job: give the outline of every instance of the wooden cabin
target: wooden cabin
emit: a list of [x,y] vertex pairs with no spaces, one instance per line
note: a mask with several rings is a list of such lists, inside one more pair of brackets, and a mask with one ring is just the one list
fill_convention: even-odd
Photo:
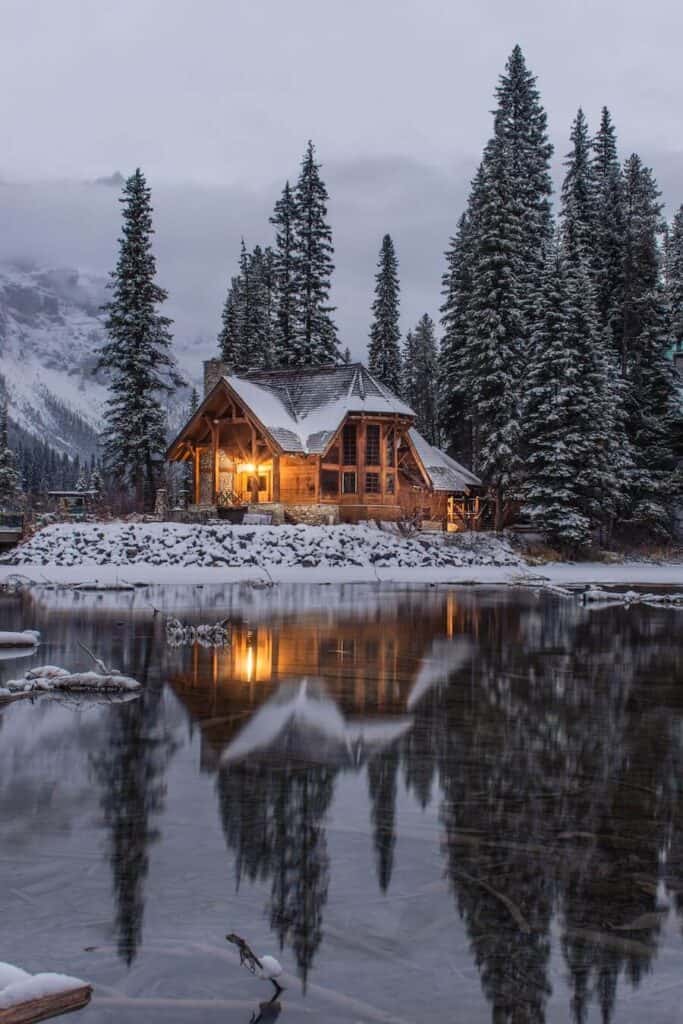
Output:
[[480,481],[472,473],[426,441],[414,428],[415,412],[358,363],[289,370],[260,370],[234,375],[217,359],[205,362],[205,398],[168,449],[167,457],[173,461],[190,461],[193,467],[193,504],[197,509],[213,510],[257,506],[272,513],[274,521],[355,522],[368,519],[396,520],[417,514],[424,521],[458,530],[478,524]]

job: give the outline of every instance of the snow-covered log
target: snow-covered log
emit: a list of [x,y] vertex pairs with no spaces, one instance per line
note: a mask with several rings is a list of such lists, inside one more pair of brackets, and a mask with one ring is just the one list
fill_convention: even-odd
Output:
[[35,647],[40,641],[40,632],[33,630],[25,630],[21,631],[0,631],[0,648],[8,648]]
[[44,973],[33,975],[9,963],[0,963],[0,1024],[31,1024],[36,1021],[43,1020],[81,1009],[89,1003],[92,993],[92,987],[80,979],[56,973]]
[[105,694],[139,691],[141,685],[138,681],[114,671],[106,673],[90,671],[73,673],[56,666],[47,665],[29,670],[21,678],[8,681],[0,689],[0,700],[51,692],[70,693],[101,693]]
[[602,604],[629,606],[638,604],[677,607],[683,608],[683,592],[663,593],[645,593],[633,591],[621,592],[590,587],[582,595],[583,602],[589,604],[595,603]]

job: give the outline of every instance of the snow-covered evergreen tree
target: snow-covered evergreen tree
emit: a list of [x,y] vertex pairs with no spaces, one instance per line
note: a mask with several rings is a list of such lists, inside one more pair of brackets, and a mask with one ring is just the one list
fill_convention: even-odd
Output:
[[670,228],[667,234],[666,255],[666,272],[665,276],[668,332],[670,346],[672,354],[683,351],[683,205],[678,208]]
[[547,123],[534,78],[526,66],[522,51],[517,45],[512,52],[498,86],[493,136],[487,145],[470,198],[467,231],[452,254],[446,283],[445,324],[447,337],[442,391],[449,424],[449,443],[454,444],[453,424],[462,416],[471,430],[472,466],[490,488],[494,504],[496,529],[503,527],[510,502],[519,492],[522,464],[521,409],[525,360],[536,309],[537,290],[544,252],[552,236],[550,158],[553,149],[547,138]]
[[234,370],[242,365],[242,334],[243,330],[242,315],[243,298],[242,293],[242,280],[240,274],[231,278],[229,287],[221,318],[221,329],[218,336],[218,344],[222,360],[230,370]]
[[17,498],[21,490],[21,480],[15,455],[9,446],[8,429],[8,405],[4,392],[4,388],[0,387],[0,510],[14,502]]
[[295,192],[296,218],[296,278],[298,299],[297,326],[289,366],[312,366],[337,362],[340,356],[335,325],[331,315],[335,307],[329,305],[331,276],[334,269],[332,235],[327,219],[327,189],[320,175],[320,164],[316,162],[314,144],[309,140]]
[[440,421],[445,443],[460,461],[469,466],[473,465],[473,412],[467,390],[468,370],[467,317],[473,281],[472,274],[477,234],[477,203],[483,177],[481,165],[472,186],[466,211],[460,219],[457,230],[446,253],[447,269],[442,278],[442,292],[444,300],[441,310],[441,322],[444,330],[439,370],[440,384]]
[[596,302],[603,329],[607,329],[610,342],[615,351],[619,351],[619,343],[623,314],[624,272],[624,218],[621,171],[617,150],[616,133],[607,107],[602,110],[600,126],[592,144],[593,150],[592,166],[594,201],[595,228],[592,240],[592,263],[596,292]]
[[570,137],[572,148],[565,161],[566,170],[562,188],[562,221],[565,247],[570,253],[587,260],[592,254],[596,223],[596,194],[592,162],[592,145],[584,112],[579,108],[576,118],[572,125]]
[[88,490],[89,481],[86,467],[82,467],[77,480],[76,485],[76,490],[83,492]]
[[526,374],[524,425],[526,452],[524,495],[524,510],[552,543],[569,550],[585,548],[590,539],[590,519],[585,513],[579,479],[586,453],[584,431],[586,418],[576,416],[577,405],[584,406],[582,374],[569,313],[570,303],[566,267],[558,246],[553,246],[548,255],[538,296],[537,319],[531,338],[529,363]]
[[273,352],[274,366],[289,366],[296,353],[297,326],[300,321],[300,299],[298,287],[297,208],[295,196],[288,180],[269,220],[275,227],[275,246],[273,256],[275,319],[273,342]]
[[398,395],[401,385],[400,329],[399,322],[399,292],[398,263],[393,242],[388,233],[383,238],[378,261],[378,269],[375,279],[375,296],[372,307],[373,318],[370,330],[370,341],[368,353],[368,366],[370,371],[383,383]]
[[222,360],[234,371],[243,372],[249,369],[268,367],[273,364],[274,289],[272,249],[263,250],[258,244],[250,253],[242,239],[238,275],[232,278],[222,315],[222,324],[218,339]]
[[432,444],[438,445],[440,441],[438,411],[439,390],[438,383],[438,353],[434,323],[428,314],[424,314],[412,332],[408,332],[405,343],[403,369],[403,396],[416,414],[415,426],[426,438]]
[[674,369],[668,355],[669,337],[666,298],[663,281],[659,241],[664,229],[657,185],[649,168],[634,154],[625,162],[622,179],[625,230],[624,241],[624,286],[623,321],[620,350],[622,371],[626,379],[627,428],[635,462],[633,485],[633,520],[642,525],[665,533],[670,527],[671,505],[674,494],[676,475],[675,441],[678,418],[678,387]]
[[160,395],[171,391],[181,383],[171,351],[171,320],[157,310],[168,295],[156,282],[156,264],[150,243],[153,234],[151,192],[139,167],[126,181],[120,201],[123,206],[123,225],[117,264],[111,275],[112,298],[104,307],[107,338],[98,354],[97,368],[108,371],[110,397],[106,409],[106,425],[103,434],[103,453],[108,468],[123,482],[134,486],[138,506],[152,507],[159,473],[158,468],[166,445],[165,416]]

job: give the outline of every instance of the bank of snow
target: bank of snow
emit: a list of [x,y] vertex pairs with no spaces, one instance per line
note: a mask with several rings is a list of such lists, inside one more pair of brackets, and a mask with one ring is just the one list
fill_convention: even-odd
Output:
[[222,525],[191,525],[164,523],[111,524],[56,524],[39,531],[31,540],[6,555],[2,564],[15,566],[98,567],[205,567],[274,569],[283,568],[442,568],[480,566],[519,566],[523,562],[506,541],[490,534],[436,535],[425,534],[409,538],[364,525],[254,527]]

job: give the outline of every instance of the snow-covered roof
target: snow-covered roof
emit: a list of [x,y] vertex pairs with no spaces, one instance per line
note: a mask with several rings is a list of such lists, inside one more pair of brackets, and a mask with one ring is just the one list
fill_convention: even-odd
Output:
[[407,715],[389,719],[365,719],[347,720],[328,694],[322,681],[317,679],[305,679],[298,683],[283,682],[274,696],[261,706],[226,749],[220,760],[226,765],[268,752],[270,757],[280,751],[288,756],[327,764],[356,765],[402,737],[413,725],[412,717]]
[[226,376],[225,380],[285,451],[308,454],[322,453],[348,413],[387,414],[414,417],[414,411],[374,377],[361,363],[308,369],[254,371],[240,376]]
[[441,450],[431,445],[413,426],[409,431],[409,435],[420,460],[430,478],[434,491],[453,492],[463,491],[472,486],[481,486],[482,481],[470,471]]

